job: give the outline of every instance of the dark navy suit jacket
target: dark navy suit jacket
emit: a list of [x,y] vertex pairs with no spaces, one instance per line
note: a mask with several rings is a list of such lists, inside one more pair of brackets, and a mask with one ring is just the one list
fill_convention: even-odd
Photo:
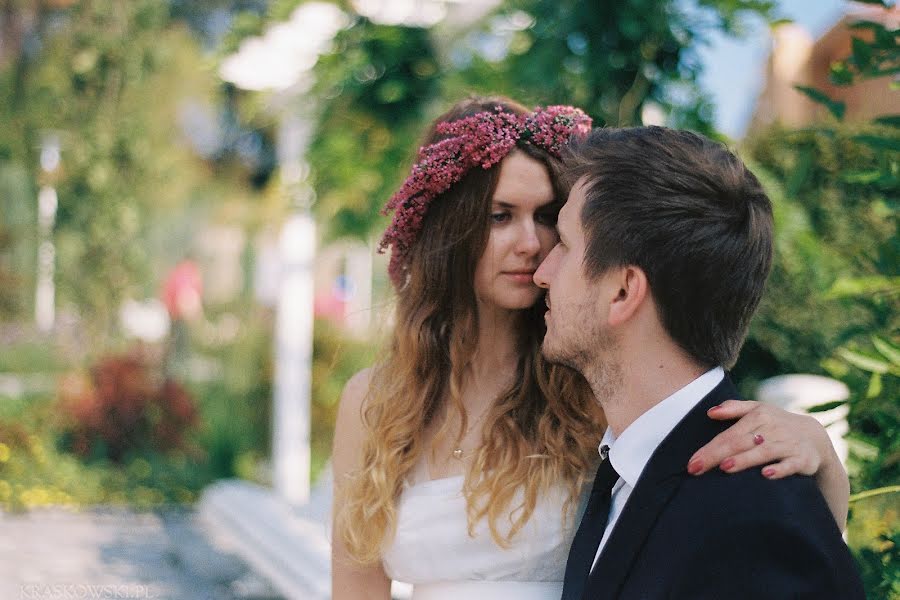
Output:
[[686,473],[686,464],[695,451],[731,424],[710,420],[705,411],[728,398],[740,398],[737,391],[727,376],[673,430],[651,457],[624,507],[585,586],[584,599],[654,600],[658,599],[773,600],[781,599],[846,600],[864,599],[864,592],[856,567],[822,496],[811,477],[797,476],[775,481],[765,479],[757,468],[730,475],[715,469],[697,478]]

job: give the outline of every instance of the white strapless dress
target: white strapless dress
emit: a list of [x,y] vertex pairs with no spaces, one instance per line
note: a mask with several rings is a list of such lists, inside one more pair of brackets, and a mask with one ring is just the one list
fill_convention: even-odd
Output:
[[509,548],[501,548],[493,541],[486,520],[477,523],[475,538],[468,536],[465,498],[462,493],[463,476],[424,481],[405,487],[398,502],[398,525],[394,540],[381,557],[386,574],[394,580],[413,584],[412,600],[560,600],[567,556],[578,520],[570,516],[564,527],[561,510],[567,494],[562,488],[553,490],[540,499],[528,523],[513,539]]

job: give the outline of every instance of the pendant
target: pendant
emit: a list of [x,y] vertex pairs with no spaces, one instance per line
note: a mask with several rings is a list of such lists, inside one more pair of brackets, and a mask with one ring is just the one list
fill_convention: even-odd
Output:
[[463,452],[461,448],[457,448],[452,451],[452,456],[458,460],[462,458],[462,456]]

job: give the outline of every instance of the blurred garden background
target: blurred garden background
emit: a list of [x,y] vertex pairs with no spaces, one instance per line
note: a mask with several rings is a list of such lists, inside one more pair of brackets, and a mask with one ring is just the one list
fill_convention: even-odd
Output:
[[[304,2],[300,0],[6,0],[0,4],[0,509],[8,515],[60,506],[76,510],[113,505],[140,511],[192,506],[211,482],[234,478],[272,484],[273,402],[284,225],[309,212],[316,222],[311,383],[311,479],[315,481],[329,457],[336,403],[345,380],[377,356],[391,302],[384,259],[373,252],[385,220],[378,211],[406,175],[426,122],[469,93],[501,93],[529,105],[566,103],[584,107],[598,125],[666,124],[716,136],[737,149],[765,184],[776,206],[777,256],[768,290],[734,375],[749,396],[763,379],[792,372],[824,375],[846,383],[850,396],[815,410],[847,406],[849,459],[853,495],[848,536],[871,598],[900,598],[900,241],[897,236],[900,144],[899,11],[887,0],[836,3],[816,32],[799,25],[798,12],[824,10],[817,3],[768,0],[621,0],[613,2],[470,0]],[[709,83],[723,66],[709,51],[721,39],[767,48],[752,72],[727,74],[733,79],[757,78],[740,127],[723,127]]]

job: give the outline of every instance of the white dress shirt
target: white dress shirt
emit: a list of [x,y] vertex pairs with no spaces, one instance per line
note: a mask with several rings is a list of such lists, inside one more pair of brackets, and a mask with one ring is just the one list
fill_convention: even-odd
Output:
[[694,380],[665,399],[640,416],[617,437],[607,428],[600,445],[601,450],[604,446],[609,446],[609,458],[619,478],[611,490],[611,504],[608,521],[594,560],[595,565],[614,526],[647,463],[658,446],[688,413],[724,379],[724,369],[716,367]]

